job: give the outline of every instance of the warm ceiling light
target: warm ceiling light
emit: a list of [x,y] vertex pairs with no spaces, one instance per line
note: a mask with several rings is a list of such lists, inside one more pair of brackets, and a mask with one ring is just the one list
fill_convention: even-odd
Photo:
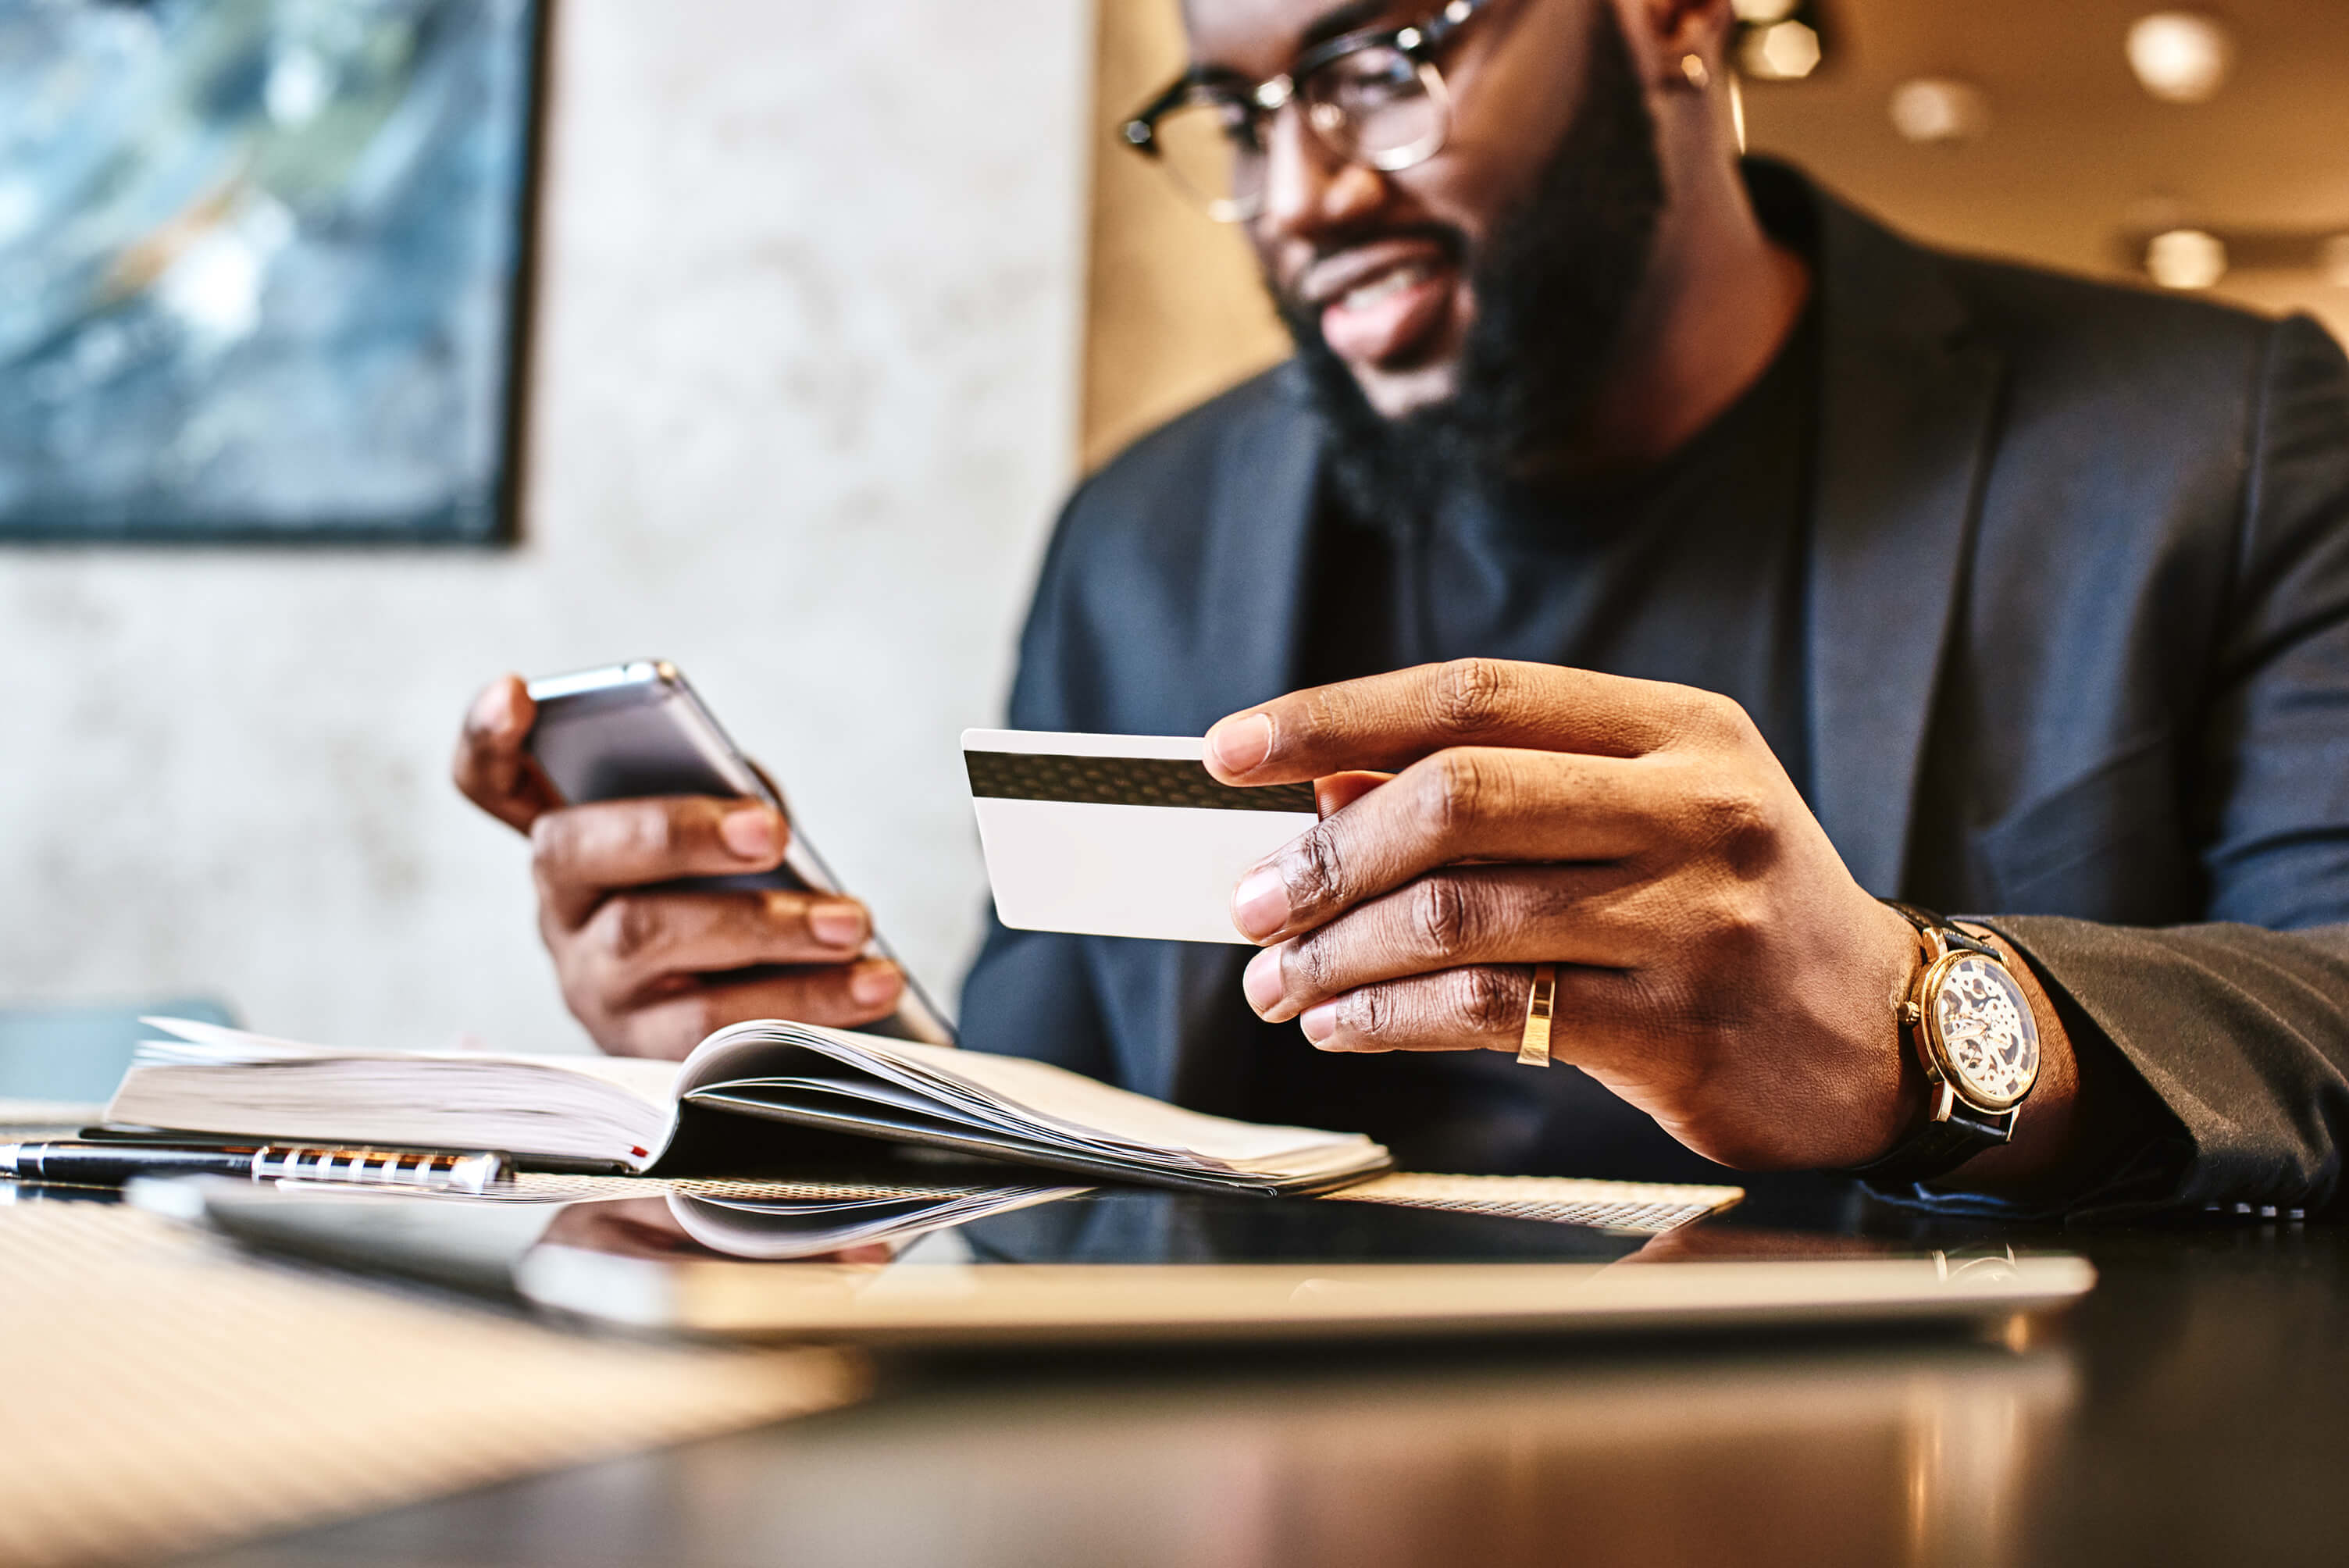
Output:
[[1779,22],[1790,16],[1797,6],[1799,0],[1733,0],[1733,9],[1737,20],[1752,26]]
[[2323,242],[2319,251],[2319,267],[2328,282],[2336,286],[2349,288],[2349,233],[2333,235]]
[[2214,285],[2227,273],[2228,257],[2224,242],[2210,232],[2191,229],[2176,229],[2154,236],[2147,246],[2145,268],[2155,283],[2165,288],[2186,290],[2204,289]]
[[1963,81],[1942,78],[1920,78],[1905,82],[1894,89],[1889,103],[1889,119],[1899,134],[1909,141],[1924,144],[1955,144],[1975,139],[1988,128],[1989,102],[1981,89]]
[[2128,63],[2144,89],[2156,98],[2177,103],[2201,103],[2212,98],[2223,85],[2233,59],[2233,41],[2225,27],[2211,17],[2195,13],[2168,10],[2145,15],[2130,26],[2126,46]]
[[1818,66],[1822,53],[1817,33],[1804,22],[1787,20],[1763,26],[1746,35],[1741,52],[1743,64],[1749,74],[1767,80],[1792,80],[1806,77]]

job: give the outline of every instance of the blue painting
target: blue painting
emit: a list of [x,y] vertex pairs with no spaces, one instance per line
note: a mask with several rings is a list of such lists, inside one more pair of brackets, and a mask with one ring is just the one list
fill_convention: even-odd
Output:
[[0,539],[498,542],[509,536],[539,10],[531,0],[0,0]]

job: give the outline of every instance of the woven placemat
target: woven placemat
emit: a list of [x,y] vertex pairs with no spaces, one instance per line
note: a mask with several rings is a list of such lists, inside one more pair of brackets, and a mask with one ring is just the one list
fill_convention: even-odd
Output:
[[1331,1194],[1335,1199],[1499,1215],[1588,1226],[1626,1233],[1657,1234],[1735,1205],[1745,1195],[1740,1187],[1668,1183],[1643,1183],[1574,1178],[1395,1173]]
[[559,1332],[500,1314],[249,1260],[199,1234],[119,1204],[42,1202],[0,1205],[0,1401],[8,1427],[0,1474],[0,1563],[46,1566],[147,1559],[829,1408],[860,1397],[865,1372],[858,1358],[824,1349],[759,1350],[657,1345]]

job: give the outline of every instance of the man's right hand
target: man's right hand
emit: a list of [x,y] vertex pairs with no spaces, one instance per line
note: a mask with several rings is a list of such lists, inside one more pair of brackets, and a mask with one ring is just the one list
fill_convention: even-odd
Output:
[[904,985],[901,975],[885,960],[859,956],[871,933],[866,911],[845,896],[786,891],[678,891],[658,886],[679,879],[765,872],[781,865],[790,829],[781,816],[761,801],[669,796],[565,807],[524,746],[535,710],[521,679],[508,675],[486,688],[467,715],[453,764],[454,781],[469,799],[531,839],[542,936],[553,955],[565,1002],[605,1051],[680,1058],[715,1028],[745,1019],[776,1017],[851,1028],[889,1016]]

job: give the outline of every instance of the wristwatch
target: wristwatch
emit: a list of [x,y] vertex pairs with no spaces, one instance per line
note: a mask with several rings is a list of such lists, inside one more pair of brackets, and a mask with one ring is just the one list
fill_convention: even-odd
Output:
[[1923,959],[1907,996],[1897,1004],[1898,1020],[1925,1073],[1928,1093],[1924,1122],[1886,1156],[1847,1172],[1874,1183],[1897,1185],[1930,1181],[2011,1138],[2021,1105],[2034,1086],[2040,1068],[2040,1043],[2028,996],[1994,947],[1930,911],[1887,900],[1920,933]]

